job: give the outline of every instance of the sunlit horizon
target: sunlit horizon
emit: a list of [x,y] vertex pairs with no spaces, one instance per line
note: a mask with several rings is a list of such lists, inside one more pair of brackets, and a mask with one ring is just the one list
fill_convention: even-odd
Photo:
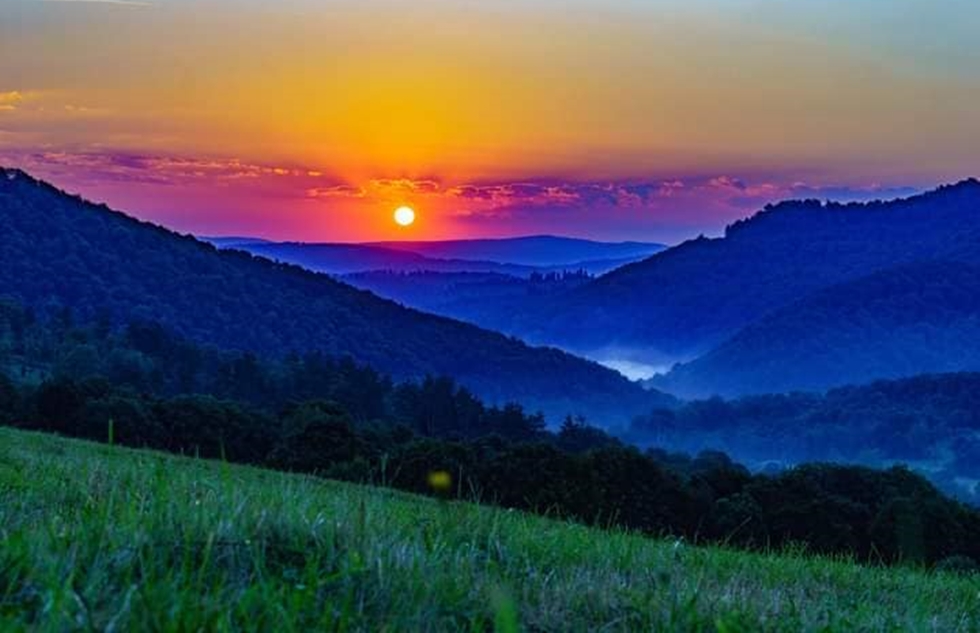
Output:
[[980,54],[973,43],[980,7],[954,0],[937,13],[926,0],[782,3],[726,0],[500,3],[423,1],[408,9],[393,1],[319,3],[297,0],[275,3],[172,0],[129,2],[86,0],[7,0],[0,13],[0,161],[143,218],[194,234],[240,234],[309,241],[370,241],[404,236],[389,216],[400,203],[426,210],[425,222],[413,226],[413,238],[436,239],[558,233],[608,240],[639,239],[672,243],[702,233],[711,235],[774,200],[805,197],[845,200],[891,198],[973,176],[980,159],[980,112],[971,106],[980,96]]

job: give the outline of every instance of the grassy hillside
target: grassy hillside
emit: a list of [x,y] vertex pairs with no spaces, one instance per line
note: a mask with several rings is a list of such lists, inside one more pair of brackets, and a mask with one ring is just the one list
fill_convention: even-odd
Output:
[[747,554],[652,540],[617,532],[603,532],[527,515],[258,470],[107,447],[0,428],[0,630],[130,630],[163,631],[202,630],[653,630],[696,631],[913,630],[972,631],[980,625],[977,579],[898,568],[872,569],[816,558]]

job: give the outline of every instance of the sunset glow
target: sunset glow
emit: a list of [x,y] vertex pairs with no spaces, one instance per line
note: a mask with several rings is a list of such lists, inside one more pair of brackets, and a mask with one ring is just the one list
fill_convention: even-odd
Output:
[[278,3],[172,0],[136,2],[7,0],[0,9],[0,164],[28,169],[71,190],[183,231],[311,240],[366,240],[398,237],[389,211],[406,198],[426,204],[425,238],[556,232],[598,237],[673,240],[719,229],[770,201],[787,196],[850,198],[888,197],[970,174],[980,162],[980,111],[968,105],[980,99],[979,52],[972,39],[980,14],[976,3],[954,0],[955,11],[928,12],[927,0],[799,2],[790,11],[777,2],[655,0],[473,3],[426,0],[404,12],[402,3],[294,0]]

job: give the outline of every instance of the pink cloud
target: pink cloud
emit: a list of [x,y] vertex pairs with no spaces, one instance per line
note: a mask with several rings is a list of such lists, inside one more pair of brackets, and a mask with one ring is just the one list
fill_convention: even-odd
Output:
[[675,241],[701,233],[720,234],[726,225],[773,202],[789,198],[853,200],[894,197],[913,192],[908,188],[890,188],[877,184],[857,185],[784,180],[778,174],[743,176],[724,174],[609,181],[577,182],[554,179],[529,179],[505,182],[443,182],[435,178],[380,178],[355,184],[329,175],[329,170],[317,165],[288,165],[245,160],[240,158],[171,156],[93,150],[75,151],[21,151],[0,149],[0,164],[23,168],[57,185],[178,229],[213,234],[253,234],[285,239],[322,240],[369,240],[390,221],[386,214],[392,204],[407,202],[417,207],[432,232],[424,237],[448,237],[540,233],[562,233],[613,239],[648,239]]
[[328,186],[316,187],[308,189],[306,193],[308,198],[324,198],[343,197],[362,198],[367,194],[362,188],[350,185],[342,184]]
[[438,193],[442,187],[438,181],[431,179],[421,179],[399,178],[397,179],[375,179],[370,181],[369,186],[375,190],[401,194],[403,195],[414,194],[419,194],[424,195]]

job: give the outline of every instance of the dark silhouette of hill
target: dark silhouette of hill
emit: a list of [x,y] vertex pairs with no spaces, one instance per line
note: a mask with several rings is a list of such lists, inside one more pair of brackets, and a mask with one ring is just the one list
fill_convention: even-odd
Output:
[[196,236],[201,240],[210,243],[219,248],[236,248],[243,249],[243,247],[256,244],[271,243],[271,241],[263,238],[250,237],[246,236],[228,236],[214,237]]
[[427,257],[441,259],[481,260],[524,265],[538,268],[567,267],[589,261],[613,260],[618,261],[634,261],[649,256],[666,248],[663,244],[638,242],[602,242],[583,239],[546,235],[510,238],[427,241],[391,241],[368,244],[385,248],[416,253]]
[[251,241],[240,241],[218,238],[210,241],[221,248],[231,248],[241,250],[276,261],[298,265],[312,271],[335,275],[345,275],[377,271],[404,272],[433,272],[454,274],[462,272],[491,273],[527,277],[537,270],[528,266],[487,261],[435,259],[407,251],[360,244]]
[[[399,273],[491,273],[527,278],[537,273],[544,273],[583,270],[591,274],[602,274],[642,258],[659,249],[658,245],[639,245],[625,250],[622,245],[585,242],[588,248],[580,249],[581,254],[603,254],[606,246],[610,257],[591,259],[573,259],[578,252],[565,244],[567,240],[574,245],[582,241],[559,238],[516,238],[512,240],[502,240],[492,248],[483,248],[483,241],[474,240],[473,254],[465,251],[471,241],[410,243],[389,242],[376,244],[278,242],[245,238],[204,238],[220,248],[234,248],[282,262],[295,264],[314,271],[337,275],[383,271]],[[537,264],[525,264],[504,259],[508,254],[521,261],[534,259],[529,253],[539,239],[546,245],[557,239],[565,250],[547,249]],[[420,245],[420,250],[443,251],[461,256],[449,258],[435,257],[411,250],[411,245]],[[484,253],[501,257],[499,261],[475,257]],[[554,255],[554,263],[549,263],[548,252]]]
[[528,267],[485,261],[441,260],[414,253],[381,247],[358,244],[324,243],[269,242],[238,245],[234,247],[274,260],[295,264],[314,271],[337,275],[374,271],[417,272],[425,271],[452,272],[470,271],[475,272],[493,272],[507,274],[528,275],[534,270]]
[[878,379],[908,377],[916,374],[980,370],[980,267],[960,262],[923,262],[889,269],[852,281],[829,287],[773,312],[750,325],[717,348],[692,362],[677,366],[668,375],[653,379],[650,383],[682,396],[737,395],[803,390],[815,390]]
[[514,315],[510,329],[531,338],[581,350],[613,346],[654,355],[690,358],[706,352],[762,316],[828,286],[863,277],[879,270],[926,259],[947,259],[977,262],[975,245],[980,234],[980,182],[969,180],[924,194],[896,201],[846,204],[800,201],[779,203],[729,227],[721,239],[698,238],[607,274],[550,302],[547,306]]
[[431,374],[452,376],[491,401],[514,400],[556,416],[576,410],[598,421],[623,420],[659,394],[648,394],[613,371],[554,349],[531,348],[518,340],[455,321],[411,310],[319,274],[236,251],[219,251],[210,245],[64,193],[17,170],[0,170],[0,262],[0,294],[8,295],[37,310],[56,310],[65,305],[85,319],[104,315],[116,321],[143,319],[160,323],[182,336],[218,347],[277,355],[316,350],[336,356],[346,355],[399,379]]

